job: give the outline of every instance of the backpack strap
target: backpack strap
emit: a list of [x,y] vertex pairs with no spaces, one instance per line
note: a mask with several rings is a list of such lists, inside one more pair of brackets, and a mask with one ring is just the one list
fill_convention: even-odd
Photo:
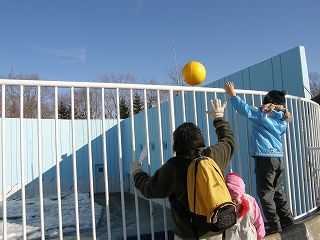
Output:
[[189,154],[183,157],[190,159],[193,159],[203,156],[203,152],[204,148],[199,148],[191,150]]

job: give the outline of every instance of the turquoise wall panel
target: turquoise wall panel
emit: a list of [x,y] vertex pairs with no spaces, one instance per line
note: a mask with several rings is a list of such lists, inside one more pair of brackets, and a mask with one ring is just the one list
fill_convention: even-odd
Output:
[[[6,183],[7,194],[10,196],[20,196],[21,179],[20,140],[20,119],[5,119],[6,129],[6,166],[7,172]],[[23,141],[24,145],[24,154],[23,158],[24,170],[24,181],[27,195],[35,195],[39,192],[38,188],[39,182],[38,140],[37,119],[23,119],[24,133]],[[57,190],[56,181],[56,164],[55,121],[53,120],[45,119],[41,121],[41,129],[42,133],[41,137],[42,153],[41,159],[42,167],[42,178],[44,189],[44,194],[55,194]],[[73,174],[71,122],[70,120],[58,120],[58,152],[60,168],[61,192],[68,192],[73,191]],[[87,125],[87,120],[75,120],[75,141],[77,169],[78,192],[89,192],[88,144]],[[119,187],[118,147],[117,140],[116,127],[117,122],[113,120],[106,120],[106,131],[108,170],[110,189],[116,191]],[[102,147],[102,130],[100,120],[91,120],[91,135],[93,174],[95,164],[103,164]],[[0,190],[2,193],[2,179],[0,179]]]
[[[226,80],[230,80],[234,81],[236,87],[243,89],[267,91],[274,89],[288,89],[288,94],[292,95],[310,98],[303,86],[310,92],[310,88],[308,82],[308,77],[305,73],[307,68],[306,63],[306,59],[304,47],[299,46],[266,60],[251,66],[207,85],[207,87],[219,87],[223,88],[223,85]],[[240,77],[242,74],[242,80]]]

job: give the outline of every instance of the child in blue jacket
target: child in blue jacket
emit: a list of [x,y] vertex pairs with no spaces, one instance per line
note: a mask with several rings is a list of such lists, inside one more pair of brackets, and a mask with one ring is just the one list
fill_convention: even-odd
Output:
[[286,132],[287,124],[291,119],[291,114],[285,109],[285,99],[286,91],[271,90],[263,99],[263,105],[259,108],[254,108],[243,101],[240,97],[235,94],[233,82],[226,82],[225,85],[226,90],[231,96],[230,102],[234,109],[241,115],[252,121],[252,134],[250,140],[250,156],[254,158],[256,163],[256,179],[257,191],[262,207],[265,216],[270,227],[270,233],[282,232],[283,229],[292,224],[294,220],[290,208],[286,195],[283,189],[283,175],[284,171],[283,152],[282,135]]

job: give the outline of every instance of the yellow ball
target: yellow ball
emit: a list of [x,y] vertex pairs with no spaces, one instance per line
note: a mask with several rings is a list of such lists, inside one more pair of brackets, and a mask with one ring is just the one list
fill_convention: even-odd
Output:
[[183,67],[182,74],[182,75],[186,83],[190,85],[197,85],[201,83],[205,80],[206,75],[206,71],[205,67],[199,62],[193,61],[188,63]]

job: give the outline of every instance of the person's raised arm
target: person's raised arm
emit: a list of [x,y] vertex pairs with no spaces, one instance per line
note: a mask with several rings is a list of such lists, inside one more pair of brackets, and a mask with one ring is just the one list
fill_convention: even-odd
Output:
[[232,82],[226,82],[225,84],[225,88],[226,90],[229,94],[231,98],[230,99],[231,104],[236,111],[241,115],[251,120],[257,119],[259,113],[258,109],[253,107],[243,101],[240,97],[235,94],[234,85]]
[[218,142],[204,150],[204,155],[208,156],[215,160],[218,165],[223,172],[226,168],[230,162],[235,149],[235,145],[234,138],[232,131],[230,130],[229,123],[223,119],[224,114],[224,110],[227,104],[225,103],[221,106],[221,99],[216,99],[211,101],[213,112],[206,112],[211,115],[214,120],[213,123],[216,129],[216,133],[218,138]]

